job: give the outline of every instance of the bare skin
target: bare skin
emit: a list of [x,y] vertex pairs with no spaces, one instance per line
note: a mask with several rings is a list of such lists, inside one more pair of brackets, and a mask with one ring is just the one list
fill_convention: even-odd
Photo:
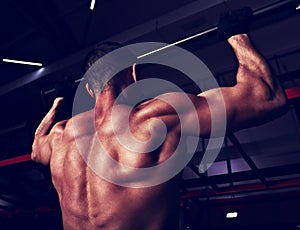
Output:
[[[151,166],[161,163],[171,156],[178,143],[181,133],[188,135],[196,135],[195,120],[191,115],[190,109],[182,102],[184,130],[181,130],[178,116],[170,106],[156,98],[150,100],[140,105],[132,110],[129,125],[134,136],[141,141],[145,141],[149,139],[151,127],[155,125],[152,118],[158,118],[166,124],[168,132],[164,141],[159,149],[145,154],[137,154],[125,148],[118,141],[113,132],[111,113],[115,98],[112,92],[107,90],[100,94],[95,94],[88,86],[88,91],[96,97],[95,109],[58,123],[50,130],[56,113],[62,99],[56,99],[52,107],[36,131],[32,154],[32,160],[50,166],[53,183],[58,193],[63,217],[63,224],[65,229],[93,229],[126,230],[139,229],[143,230],[168,229],[178,229],[178,207],[180,174],[162,184],[147,188],[131,188],[119,186],[109,182],[98,176],[90,169],[82,158],[76,144],[72,126],[75,123],[81,124],[77,136],[77,141],[85,143],[82,148],[89,153],[94,151],[92,144],[94,139],[98,138],[106,151],[116,160],[125,165],[138,168]],[[278,117],[287,111],[286,98],[277,80],[273,78],[265,61],[253,48],[246,34],[234,36],[228,39],[239,61],[239,66],[237,74],[237,83],[234,87],[221,88],[225,103],[227,115],[227,131],[232,132],[263,123]],[[221,99],[215,95],[216,88],[197,95],[188,95],[197,110],[199,123],[201,124],[201,136],[206,137],[210,135],[210,110],[205,98],[210,98],[218,105]],[[122,136],[122,112],[131,109],[126,105],[120,103],[117,107],[119,116],[114,120],[115,126],[120,127]],[[162,96],[166,98],[172,98],[180,104],[181,93],[169,93]],[[116,171],[115,175],[130,175],[130,171]],[[218,112],[218,107],[211,108]],[[100,156],[104,153],[97,151]],[[105,161],[98,164],[105,165]]]

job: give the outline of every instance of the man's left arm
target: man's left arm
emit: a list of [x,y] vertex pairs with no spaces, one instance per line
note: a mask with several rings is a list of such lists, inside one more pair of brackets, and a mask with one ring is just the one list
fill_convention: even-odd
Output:
[[40,163],[44,165],[49,165],[50,161],[51,153],[52,153],[51,144],[49,133],[52,126],[59,107],[63,99],[64,98],[56,98],[51,108],[44,118],[43,119],[36,130],[35,135],[34,141],[32,147],[31,159],[36,162]]

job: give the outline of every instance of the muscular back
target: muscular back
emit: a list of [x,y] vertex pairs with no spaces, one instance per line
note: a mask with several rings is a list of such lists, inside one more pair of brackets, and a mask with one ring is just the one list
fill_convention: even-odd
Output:
[[[173,109],[158,100],[152,100],[140,106],[133,111],[129,121],[131,131],[136,138],[142,141],[148,140],[149,136],[157,134],[150,129],[157,125],[155,118],[161,119],[166,125],[167,134],[162,144],[156,149],[145,154],[137,154],[120,144],[113,133],[112,124],[116,125],[118,133],[126,140],[127,136],[122,130],[124,119],[121,112],[129,109],[124,106],[119,106],[119,115],[116,120],[112,121],[110,112],[104,109],[104,114],[99,113],[96,105],[96,113],[92,111],[79,115],[66,122],[59,123],[48,133],[53,121],[60,99],[56,100],[53,106],[36,130],[32,154],[32,159],[46,165],[50,164],[54,184],[58,192],[62,210],[65,229],[151,229],[176,229],[176,204],[179,176],[163,184],[153,187],[136,189],[118,186],[105,180],[97,174],[97,165],[101,168],[106,166],[107,173],[125,178],[131,174],[130,170],[120,170],[109,167],[104,157],[106,152],[119,163],[133,167],[149,167],[160,163],[167,159],[174,152],[179,140],[179,131],[187,135],[194,135],[204,137],[211,137],[212,120],[215,128],[222,135],[224,124],[228,133],[264,123],[280,116],[288,111],[288,106],[284,92],[277,79],[273,77],[267,64],[252,46],[249,38],[246,34],[231,36],[228,41],[235,53],[240,64],[237,73],[237,82],[235,86],[212,89],[195,96],[187,95],[192,106],[185,102],[181,93],[172,93],[164,95],[164,99],[173,101],[181,115],[180,123]],[[81,124],[76,130],[76,141],[74,137],[74,131],[71,127],[74,121]],[[90,168],[83,159],[82,155],[96,167]],[[97,149],[94,140],[100,140],[102,149]],[[98,118],[94,129],[94,114]],[[100,104],[105,104],[106,100],[101,99]],[[81,151],[78,149],[78,140]],[[207,105],[209,100],[211,106]]]
[[[139,154],[131,151],[119,143],[112,128],[115,121],[114,127],[121,129],[124,124],[124,120],[122,110],[128,110],[127,106],[118,106],[118,116],[112,121],[110,112],[103,116],[98,116],[95,123],[94,118],[94,110],[81,114],[66,122],[59,123],[51,130],[52,142],[52,153],[50,161],[50,167],[52,175],[53,183],[58,193],[63,216],[63,221],[65,229],[136,229],[178,229],[178,188],[179,176],[163,184],[147,188],[130,188],[116,185],[105,180],[85,164],[89,158],[94,159],[93,154],[97,154],[99,167],[106,167],[107,173],[111,173],[117,176],[130,176],[130,170],[125,171],[107,167],[104,155],[108,153],[115,160],[124,165],[137,168],[153,166],[167,159],[177,145],[176,132],[169,131],[163,144],[150,153]],[[132,133],[138,140],[145,141],[149,140],[151,127],[155,124],[142,113],[144,109],[142,105],[132,113],[130,125]],[[100,139],[102,150],[92,143]],[[121,130],[118,134],[123,135]],[[152,130],[152,135],[156,132]]]

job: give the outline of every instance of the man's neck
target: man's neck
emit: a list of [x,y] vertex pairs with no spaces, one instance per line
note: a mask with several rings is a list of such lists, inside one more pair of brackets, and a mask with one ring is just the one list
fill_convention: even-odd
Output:
[[95,109],[96,115],[97,117],[102,116],[106,113],[110,111],[111,111],[112,108],[115,102],[116,98],[115,93],[111,90],[106,90],[96,95]]

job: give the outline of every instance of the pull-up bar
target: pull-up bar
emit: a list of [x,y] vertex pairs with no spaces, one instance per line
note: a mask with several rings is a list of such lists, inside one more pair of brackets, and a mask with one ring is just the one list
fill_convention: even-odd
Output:
[[[152,51],[150,51],[137,57],[139,59],[140,59],[147,56],[161,51],[167,49],[171,47],[188,41],[202,36],[216,31],[218,30],[218,26],[214,26],[210,28],[195,34],[188,37],[171,43],[167,45]],[[270,11],[277,9],[288,4],[296,2],[295,0],[290,0],[292,1],[279,1],[275,3],[269,5],[259,9],[255,10],[253,13],[254,16],[258,16]]]

